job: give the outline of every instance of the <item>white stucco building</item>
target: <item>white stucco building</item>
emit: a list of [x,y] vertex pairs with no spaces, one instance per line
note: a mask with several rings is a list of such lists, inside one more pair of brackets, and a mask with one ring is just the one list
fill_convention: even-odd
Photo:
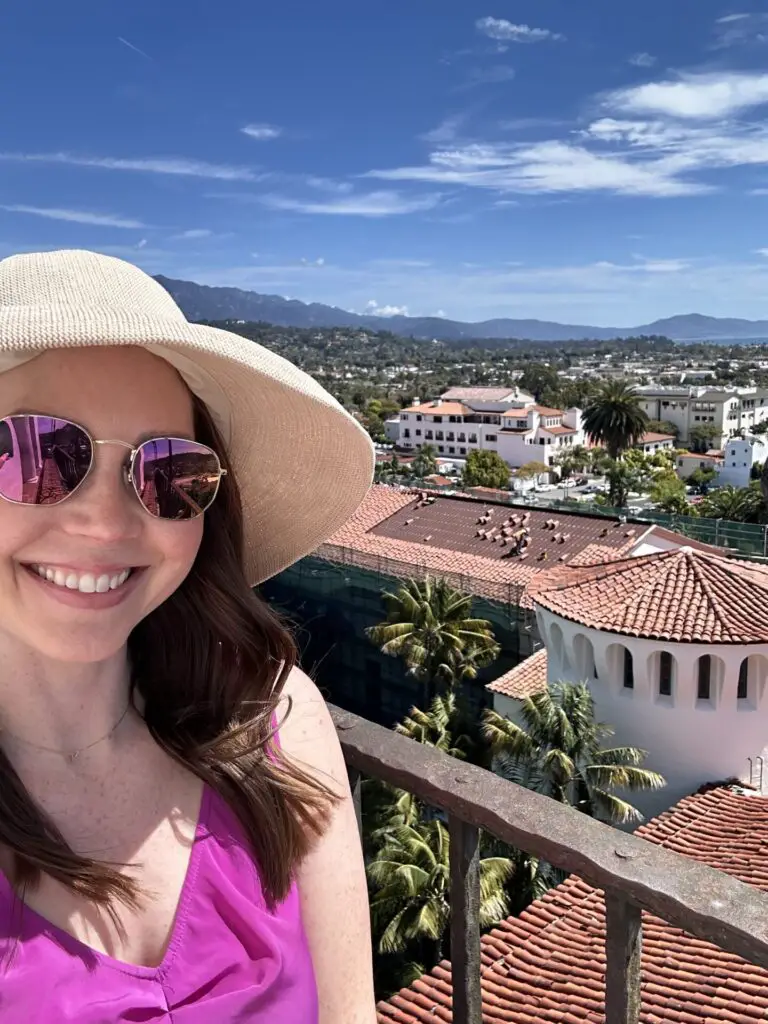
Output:
[[751,435],[733,438],[727,442],[723,454],[723,461],[719,469],[718,485],[731,485],[737,487],[747,487],[750,483],[752,467],[757,463],[763,463],[768,455],[768,447],[764,437]]
[[[439,455],[465,458],[472,450],[489,450],[497,452],[513,469],[534,461],[550,466],[557,452],[566,446],[585,444],[580,409],[559,410],[537,404],[532,396],[518,390],[470,388],[452,389],[439,399],[426,402],[416,402],[410,407],[401,411],[397,443],[400,448],[415,450],[425,444],[433,445]],[[453,396],[458,393],[468,396],[460,399]]]
[[628,797],[646,816],[657,813],[708,782],[749,778],[749,759],[757,759],[768,745],[768,615],[768,567],[729,559],[703,550],[680,547],[636,557],[580,567],[561,567],[539,574],[530,585],[539,633],[547,648],[491,686],[495,709],[515,718],[520,698],[542,686],[545,671],[548,684],[561,680],[588,683],[595,699],[596,719],[614,726],[616,745],[632,745],[648,751],[646,766],[664,775],[668,786],[657,792]]
[[643,436],[634,446],[637,450],[641,451],[647,455],[652,455],[662,451],[669,451],[673,450],[675,441],[674,435],[666,434],[655,432],[646,432]]
[[721,448],[734,433],[744,430],[748,432],[757,424],[768,419],[768,392],[765,388],[735,387],[677,386],[673,387],[650,385],[637,387],[641,407],[651,419],[671,422],[679,429],[678,440],[685,445],[691,441],[691,429],[699,427],[711,427],[713,431],[710,447]]

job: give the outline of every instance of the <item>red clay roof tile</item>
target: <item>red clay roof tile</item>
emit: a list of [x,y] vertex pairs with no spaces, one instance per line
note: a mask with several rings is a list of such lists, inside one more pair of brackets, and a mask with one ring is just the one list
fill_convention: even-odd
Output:
[[486,690],[520,700],[547,690],[547,650],[543,648],[501,676],[486,685]]
[[[517,918],[507,918],[481,937],[483,1024],[590,1024],[604,1019],[604,894],[573,875],[530,906]],[[768,1004],[768,972],[645,913],[643,917],[641,1024],[754,1024],[765,1021]],[[643,838],[725,871],[768,892],[768,797],[746,796],[727,787],[717,787],[687,798],[637,831]],[[445,961],[410,987],[378,1004],[378,1024],[429,1024],[451,1020],[451,965]]]
[[692,547],[682,547],[673,550],[589,565],[557,567],[539,575],[529,584],[529,597],[537,604],[563,617],[595,629],[639,637],[677,642],[704,642],[728,644],[764,643],[768,641],[768,621],[764,612],[768,601],[768,567],[728,558]]
[[[569,558],[596,541],[613,558],[619,558],[636,543],[644,528],[636,527],[633,537],[626,536],[628,528],[611,519],[496,504],[489,500],[487,505],[475,500],[438,495],[435,504],[419,507],[418,494],[378,485],[371,488],[360,507],[350,520],[316,551],[317,556],[333,561],[356,565],[400,577],[418,576],[431,573],[454,578],[457,586],[471,580],[472,593],[506,603],[531,605],[524,593],[527,584],[543,567],[557,562],[561,556]],[[501,557],[511,549],[497,542],[477,538],[477,519],[486,508],[494,508],[493,516],[500,526],[508,516],[529,514],[527,522],[531,529],[531,542],[526,559]],[[544,526],[548,521],[559,525],[548,529]]]

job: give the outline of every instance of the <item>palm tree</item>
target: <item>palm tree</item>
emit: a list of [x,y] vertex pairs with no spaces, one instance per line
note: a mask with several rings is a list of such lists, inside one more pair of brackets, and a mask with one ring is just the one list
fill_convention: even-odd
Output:
[[463,726],[458,717],[456,695],[452,690],[444,694],[435,695],[427,712],[413,706],[409,715],[396,725],[395,731],[416,741],[461,759],[465,759],[472,744],[471,738],[463,732],[458,735],[453,734]]
[[606,466],[606,471],[609,490],[608,502],[612,507],[621,508],[627,503],[629,492],[640,486],[641,472],[632,466],[622,461],[613,460]]
[[698,506],[699,513],[703,518],[722,519],[740,522],[757,523],[763,521],[765,510],[761,489],[759,482],[755,482],[746,488],[736,488],[730,485],[720,487],[710,492]]
[[462,657],[469,648],[478,664],[488,665],[498,656],[500,648],[496,641],[489,621],[472,617],[472,597],[453,588],[442,578],[427,577],[421,581],[410,578],[394,593],[386,592],[382,595],[387,611],[387,621],[366,629],[366,635],[385,655],[403,658],[409,672],[425,684],[425,696],[428,700],[435,683],[439,682],[453,688],[463,671]]
[[575,445],[568,451],[576,469],[582,471],[591,465],[591,450],[583,445]]
[[619,457],[622,451],[636,443],[647,431],[648,417],[640,407],[638,394],[633,386],[623,381],[610,381],[602,385],[597,395],[589,401],[583,413],[583,429],[594,441],[602,443],[611,457],[615,459]]
[[374,480],[378,483],[391,483],[396,481],[398,477],[402,474],[403,469],[397,456],[394,452],[390,460],[386,462],[377,464],[374,471]]
[[604,821],[622,824],[643,820],[640,811],[611,791],[617,789],[636,791],[654,790],[666,785],[661,775],[642,767],[647,752],[633,747],[602,748],[602,741],[614,734],[611,727],[595,722],[593,699],[588,685],[559,682],[523,701],[521,711],[524,727],[490,710],[484,713],[484,731],[496,759],[496,768],[503,776]]
[[[411,826],[405,825],[392,830],[376,856],[368,865],[368,877],[375,890],[370,903],[374,932],[378,937],[378,950],[382,953],[402,952],[410,943],[431,944],[436,951],[438,961],[444,957],[443,943],[450,916],[450,843],[448,829],[439,818]],[[480,898],[479,921],[481,928],[490,927],[508,914],[508,906],[505,884],[514,871],[514,861],[501,857],[485,857],[480,860]]]
[[436,457],[436,449],[431,445],[428,444],[421,447],[412,461],[410,469],[414,476],[422,479],[438,472],[438,467]]

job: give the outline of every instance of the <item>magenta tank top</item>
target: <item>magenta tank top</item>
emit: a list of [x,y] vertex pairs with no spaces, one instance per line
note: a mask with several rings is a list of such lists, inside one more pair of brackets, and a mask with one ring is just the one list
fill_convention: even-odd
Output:
[[317,992],[311,958],[301,920],[298,892],[294,883],[286,899],[272,911],[267,908],[257,870],[249,854],[247,840],[233,812],[214,791],[204,788],[196,836],[169,944],[161,965],[152,968],[126,964],[89,948],[27,907],[13,909],[13,894],[7,879],[0,875],[0,954],[7,952],[10,925],[20,937],[10,967],[0,964],[0,1023],[5,1024],[305,1024],[318,1024]]

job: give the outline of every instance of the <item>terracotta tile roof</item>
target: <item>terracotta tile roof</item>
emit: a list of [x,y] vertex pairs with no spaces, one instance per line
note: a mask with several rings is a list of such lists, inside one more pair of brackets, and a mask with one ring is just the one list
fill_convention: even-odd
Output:
[[563,416],[563,410],[548,407],[536,404],[534,408],[540,415],[552,417],[553,416]]
[[[574,876],[529,906],[518,918],[507,918],[481,938],[483,1024],[590,1024],[604,1020],[605,930],[603,893]],[[765,1022],[768,1003],[768,972],[644,912],[643,923],[641,1023],[646,1024],[745,1024]],[[689,797],[637,831],[643,838],[731,874],[768,892],[768,799],[719,787]],[[451,965],[445,960],[429,974],[378,1005],[378,1024],[435,1024],[451,1020]]]
[[[485,507],[467,499],[441,496],[432,505],[420,506],[417,500],[401,514],[390,516],[369,531],[377,535],[430,548],[437,547],[481,558],[494,564],[531,564],[534,569],[543,569],[568,560],[590,543],[598,542],[611,549],[613,558],[620,557],[632,539],[636,539],[644,528],[596,516],[555,512],[545,507],[522,507],[489,504]],[[513,554],[510,538],[521,529],[527,529],[529,542],[524,560]],[[490,511],[488,522],[480,523],[486,508]]]
[[562,424],[540,428],[543,432],[553,434],[575,434],[579,431],[575,429]]
[[[494,504],[492,491],[482,501],[442,496],[432,505],[417,508],[418,494],[381,485],[372,487],[355,515],[315,552],[327,560],[356,565],[400,577],[418,576],[435,573],[456,579],[456,586],[469,580],[474,594],[530,607],[530,602],[524,592],[527,584],[542,568],[570,550],[574,554],[595,541],[604,545],[614,559],[623,556],[637,541],[643,529],[602,517],[582,516]],[[538,525],[532,531],[531,555],[523,560],[500,557],[510,549],[475,537],[478,517],[491,506],[500,524],[509,515],[531,512],[531,520]],[[559,528],[543,529],[547,520],[559,522]],[[572,536],[562,544],[553,539],[556,534]],[[542,551],[547,551],[548,560],[537,560]],[[406,526],[406,519],[415,520]]]
[[455,415],[460,416],[467,415],[471,415],[471,411],[458,402],[447,402],[443,401],[436,405],[429,403],[424,403],[411,406],[401,411],[408,413],[419,413],[427,415]]
[[441,395],[442,399],[448,401],[452,400],[465,401],[478,401],[499,402],[514,397],[515,387],[498,388],[490,387],[464,387],[458,386],[449,389]]
[[686,452],[677,454],[679,459],[693,459],[699,461],[718,462],[722,462],[723,458],[719,456],[707,454]]
[[728,558],[689,546],[593,565],[557,567],[536,577],[529,586],[529,595],[535,603],[566,618],[596,629],[640,637],[678,642],[691,642],[748,644],[768,642],[768,620],[764,611],[768,605],[768,567]]
[[547,650],[543,648],[495,680],[486,685],[486,690],[520,700],[547,689]]
[[676,436],[668,434],[653,432],[646,432],[640,440],[640,444],[658,443],[659,442],[669,440],[674,441]]

